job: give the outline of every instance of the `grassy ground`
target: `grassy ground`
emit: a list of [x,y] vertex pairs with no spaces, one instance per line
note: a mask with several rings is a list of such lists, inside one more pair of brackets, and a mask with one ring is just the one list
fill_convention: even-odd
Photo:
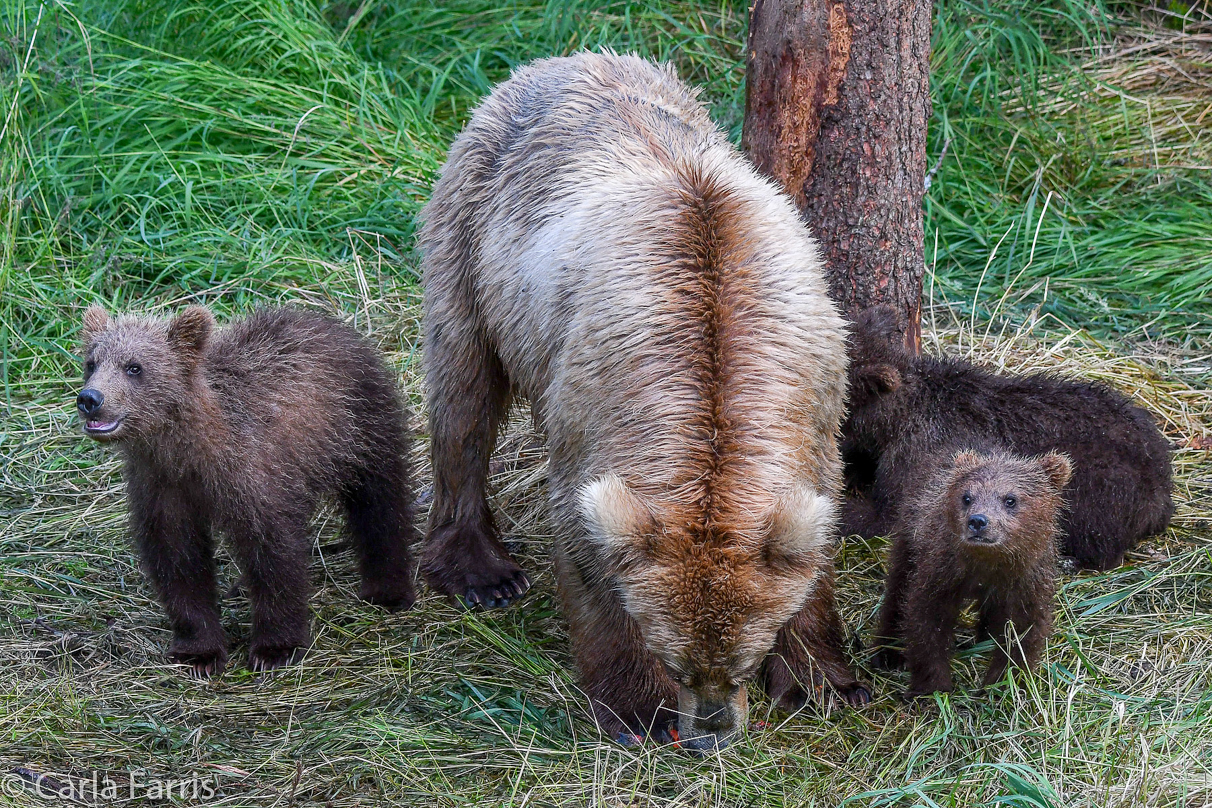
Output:
[[[943,155],[927,201],[927,256],[933,261],[928,347],[963,352],[1011,369],[1045,366],[1103,379],[1132,393],[1155,413],[1176,445],[1176,526],[1113,573],[1068,580],[1042,672],[979,698],[963,694],[912,710],[896,701],[901,677],[872,676],[879,698],[865,711],[775,713],[760,699],[753,712],[773,725],[706,761],[656,747],[626,750],[598,739],[569,669],[567,641],[553,597],[543,505],[544,458],[519,414],[494,466],[495,501],[538,584],[520,610],[462,615],[428,594],[411,613],[391,616],[357,602],[354,571],[329,514],[315,521],[315,645],[302,665],[266,678],[246,672],[247,604],[234,595],[224,605],[236,656],[222,679],[195,683],[163,663],[169,632],[130,554],[116,460],[76,435],[70,403],[78,370],[71,354],[79,313],[93,300],[121,308],[168,308],[199,300],[230,314],[264,301],[297,300],[344,315],[389,352],[418,411],[416,276],[410,246],[414,218],[445,149],[475,100],[515,64],[536,56],[605,45],[675,60],[685,78],[704,86],[718,121],[739,135],[744,7],[740,2],[402,1],[317,5],[291,0],[214,3],[12,1],[0,8],[0,338],[5,406],[0,442],[0,803],[42,805],[11,772],[51,774],[61,785],[94,771],[218,784],[220,804],[753,805],[1212,805],[1212,534],[1207,505],[1212,489],[1212,314],[1207,299],[1212,287],[1212,59],[1207,5],[938,0],[936,11],[932,156]],[[879,599],[883,546],[847,542],[840,555],[841,605],[855,638],[867,637]],[[964,653],[962,683],[971,687],[983,655]]]

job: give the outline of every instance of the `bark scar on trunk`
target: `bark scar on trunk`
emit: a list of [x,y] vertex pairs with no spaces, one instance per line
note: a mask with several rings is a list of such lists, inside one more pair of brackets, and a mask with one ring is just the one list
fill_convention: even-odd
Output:
[[926,125],[930,116],[929,77],[931,3],[924,0],[755,0],[750,16],[746,107],[742,145],[758,169],[775,179],[794,200],[817,237],[827,262],[831,296],[850,316],[875,304],[889,303],[901,314],[900,333],[909,349],[919,351],[921,291],[925,265],[922,201],[926,171]]
[[838,92],[849,62],[852,37],[852,31],[847,20],[844,3],[839,2],[832,5],[829,12],[827,54],[828,69],[826,85],[822,106],[835,106],[838,101]]

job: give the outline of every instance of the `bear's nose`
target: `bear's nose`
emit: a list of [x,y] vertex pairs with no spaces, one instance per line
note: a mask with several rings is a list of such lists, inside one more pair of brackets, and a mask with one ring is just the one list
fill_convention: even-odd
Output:
[[728,706],[725,702],[703,701],[696,707],[696,724],[703,729],[713,732],[731,728],[732,720]]
[[82,415],[87,416],[95,415],[100,409],[104,401],[104,395],[99,391],[92,388],[86,388],[78,394],[77,403],[78,409]]
[[987,516],[980,514],[970,516],[968,522],[968,526],[970,530],[979,535],[984,531],[988,524]]

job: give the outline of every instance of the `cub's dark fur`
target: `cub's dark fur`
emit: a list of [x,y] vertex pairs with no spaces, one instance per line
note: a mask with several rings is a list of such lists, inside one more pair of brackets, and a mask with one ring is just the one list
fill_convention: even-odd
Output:
[[1033,460],[1002,454],[989,456],[963,450],[936,472],[897,527],[877,641],[883,645],[873,661],[886,667],[900,662],[900,653],[890,645],[897,637],[905,640],[904,659],[912,675],[907,697],[952,690],[950,666],[956,623],[965,601],[975,599],[981,612],[977,641],[992,637],[997,643],[983,685],[999,681],[1009,661],[1031,668],[1037,663],[1051,629],[1056,581],[1056,546],[1057,519],[1062,507],[1061,491],[1071,476],[1068,458],[1055,452]]
[[320,315],[292,309],[260,311],[213,334],[213,316],[204,307],[189,307],[171,321],[126,317],[114,321],[96,305],[84,317],[85,386],[77,401],[85,433],[97,441],[116,443],[124,458],[132,531],[145,568],[172,623],[175,637],[169,654],[207,676],[223,669],[228,655],[218,607],[212,529],[229,537],[252,603],[250,666],[257,671],[285,664],[308,643],[308,520],[322,495],[334,494],[345,510],[362,577],[361,597],[389,608],[407,608],[415,600],[408,546],[414,532],[405,414],[394,383],[380,356],[352,329]]
[[851,337],[850,411],[843,427],[843,450],[851,496],[845,516],[847,530],[869,536],[885,533],[895,524],[907,495],[919,485],[925,469],[959,448],[1003,450],[1027,457],[1060,450],[1073,459],[1074,475],[1064,495],[1068,507],[1061,521],[1062,551],[1081,567],[1106,570],[1119,565],[1125,552],[1145,537],[1165,530],[1173,512],[1169,445],[1150,415],[1123,395],[1100,384],[1062,379],[1049,374],[1000,375],[959,359],[916,356],[905,349],[896,335],[894,312],[881,307],[860,314]]

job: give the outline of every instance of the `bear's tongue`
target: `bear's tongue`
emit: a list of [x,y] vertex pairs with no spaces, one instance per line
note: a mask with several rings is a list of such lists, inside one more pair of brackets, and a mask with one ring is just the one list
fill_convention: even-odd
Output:
[[88,428],[96,430],[99,429],[108,429],[114,426],[116,422],[104,422],[93,420],[89,420],[87,423]]

